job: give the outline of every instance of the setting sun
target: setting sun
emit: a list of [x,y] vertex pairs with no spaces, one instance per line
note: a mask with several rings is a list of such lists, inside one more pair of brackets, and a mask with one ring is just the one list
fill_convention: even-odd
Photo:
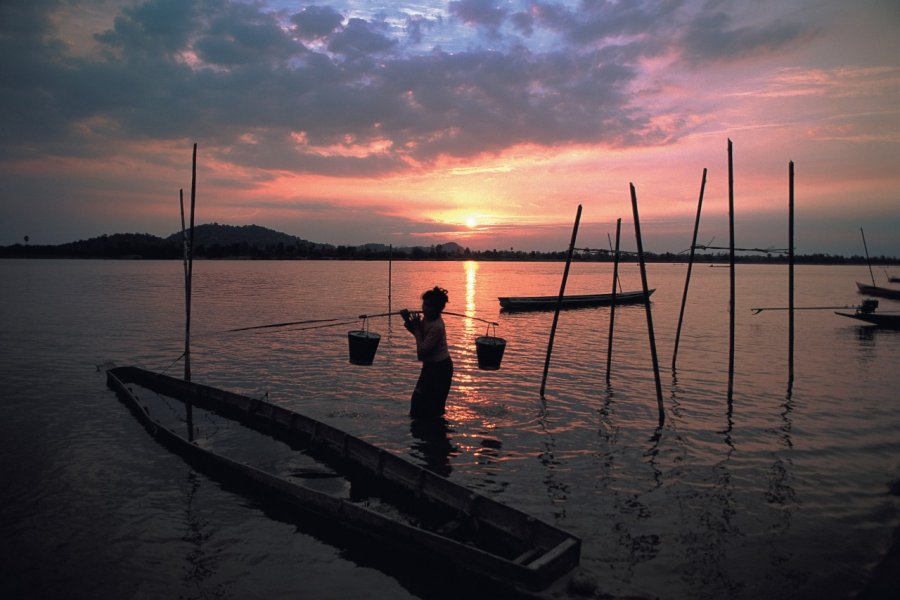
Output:
[[464,222],[465,226],[471,229],[475,229],[478,225],[478,221],[476,217],[471,215],[466,217]]

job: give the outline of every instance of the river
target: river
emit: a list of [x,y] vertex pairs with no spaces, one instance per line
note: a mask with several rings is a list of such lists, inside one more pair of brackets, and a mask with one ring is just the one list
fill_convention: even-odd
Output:
[[[450,290],[447,310],[496,321],[507,348],[500,371],[478,370],[473,339],[489,331],[481,321],[445,317],[456,373],[448,405],[446,443],[436,450],[409,429],[408,400],[419,371],[412,339],[396,318],[372,318],[367,326],[383,337],[373,366],[349,364],[346,333],[357,324],[301,330],[302,325],[228,333],[238,327],[387,312],[388,263],[329,261],[199,261],[194,264],[192,379],[269,400],[308,414],[446,474],[449,478],[562,527],[583,539],[581,568],[605,594],[670,598],[846,598],[862,591],[900,524],[900,332],[873,329],[825,310],[797,311],[794,380],[788,378],[787,312],[752,314],[750,308],[787,306],[787,269],[783,266],[737,266],[736,349],[733,397],[728,402],[728,269],[695,266],[675,372],[671,363],[686,265],[650,264],[648,270],[666,421],[660,430],[644,306],[618,307],[610,375],[606,373],[609,308],[578,309],[561,313],[544,399],[539,393],[553,312],[500,313],[497,296],[557,294],[563,264],[518,262],[396,262],[391,267],[390,308],[416,307],[423,291],[437,284]],[[182,264],[177,261],[1,260],[0,265],[0,384],[3,390],[0,449],[4,485],[0,489],[0,594],[6,598],[444,598],[441,581],[419,577],[356,548],[333,543],[261,502],[198,472],[153,440],[105,385],[105,368],[127,364],[180,375],[184,320]],[[797,306],[858,305],[854,281],[868,278],[865,266],[797,266]],[[575,263],[569,278],[568,294],[609,292],[612,268],[609,264]],[[640,289],[639,268],[628,263],[620,268],[624,288]],[[900,303],[882,300],[882,310],[900,310]]]

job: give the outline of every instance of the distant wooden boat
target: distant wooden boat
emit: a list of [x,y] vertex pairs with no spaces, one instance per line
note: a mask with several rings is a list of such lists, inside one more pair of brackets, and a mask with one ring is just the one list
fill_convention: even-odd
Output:
[[[581,540],[552,525],[468,489],[422,467],[331,426],[269,402],[162,375],[134,367],[120,367],[107,370],[107,383],[154,437],[174,451],[224,477],[261,490],[312,515],[334,528],[390,545],[384,552],[423,556],[446,569],[463,570],[490,585],[504,589],[537,594],[563,579],[579,563]],[[196,411],[209,411],[218,417],[237,420],[247,427],[286,443],[303,458],[312,457],[349,479],[346,494],[323,491],[300,475],[286,476],[274,473],[274,467],[259,468],[211,450],[208,443],[193,441],[157,420],[146,403],[157,396],[190,403]],[[273,440],[259,436],[264,442],[274,444]]]
[[[498,297],[502,309],[508,311],[539,310],[555,309],[559,296],[533,296],[531,297]],[[575,295],[564,296],[561,305],[563,309],[611,305],[613,300],[613,293],[605,294]],[[646,294],[641,290],[616,293],[615,298],[616,305],[643,302]],[[648,289],[647,298],[654,293],[655,289]]]
[[879,301],[875,299],[866,299],[856,309],[854,313],[835,312],[835,314],[859,320],[887,329],[900,329],[900,313],[877,313],[875,312],[879,305]]
[[869,285],[858,282],[856,282],[859,293],[865,294],[873,296],[891,299],[900,300],[900,289],[894,288],[889,288]]
[[865,312],[859,310],[853,313],[834,312],[835,314],[866,322],[873,325],[886,329],[900,329],[900,314],[896,313],[887,313]]

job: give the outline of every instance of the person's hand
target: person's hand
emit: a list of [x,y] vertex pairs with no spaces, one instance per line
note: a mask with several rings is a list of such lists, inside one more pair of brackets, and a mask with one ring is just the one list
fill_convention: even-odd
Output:
[[402,309],[400,313],[404,321],[404,326],[408,331],[413,332],[420,321],[422,317],[417,313],[412,313],[406,309]]

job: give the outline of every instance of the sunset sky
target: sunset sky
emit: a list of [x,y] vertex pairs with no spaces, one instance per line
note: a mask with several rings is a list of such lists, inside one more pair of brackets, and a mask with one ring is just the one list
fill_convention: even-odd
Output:
[[54,244],[118,232],[174,233],[179,227],[178,190],[190,191],[191,143],[199,143],[198,223],[259,224],[310,240],[338,244],[426,245],[454,241],[471,248],[562,249],[567,245],[577,204],[585,206],[579,246],[604,246],[621,216],[626,248],[634,248],[629,181],[638,189],[645,250],[682,251],[690,244],[702,170],[709,169],[700,238],[727,245],[727,139],[734,141],[737,246],[787,247],[788,161],[796,162],[797,252],[862,253],[859,228],[864,226],[870,253],[900,256],[900,3],[896,0],[673,0],[647,1],[411,0],[407,1],[161,0],[1,0],[0,13],[0,243]]

